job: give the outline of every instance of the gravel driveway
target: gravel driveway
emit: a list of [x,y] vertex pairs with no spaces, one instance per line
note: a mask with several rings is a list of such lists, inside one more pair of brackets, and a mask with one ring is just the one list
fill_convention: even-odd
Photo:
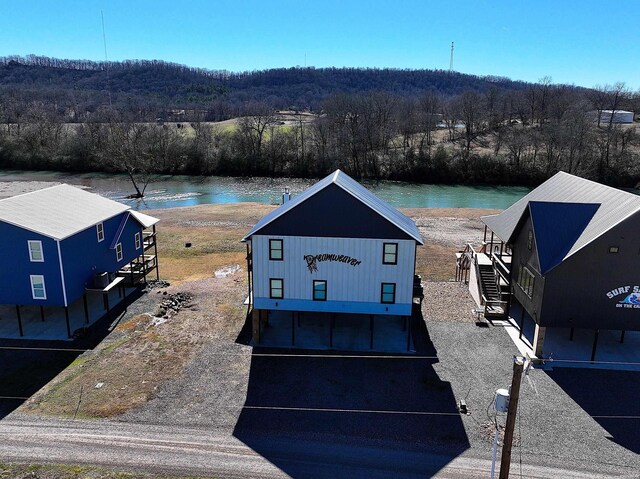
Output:
[[[464,288],[455,283],[429,283],[426,291],[455,298],[448,307],[432,311],[425,304],[427,332],[438,359],[390,359],[336,358],[330,353],[315,358],[270,356],[261,355],[283,351],[253,349],[224,338],[213,339],[187,367],[183,375],[165,385],[149,404],[118,418],[122,420],[167,425],[193,425],[227,431],[249,444],[264,436],[298,437],[302,440],[318,440],[331,437],[370,443],[392,443],[404,448],[447,452],[454,457],[470,449],[490,455],[493,419],[487,414],[497,388],[508,387],[511,381],[512,357],[517,351],[502,327],[479,327],[471,314],[472,301],[463,294]],[[595,419],[590,416],[618,415],[622,409],[629,415],[640,414],[633,398],[640,393],[640,376],[636,373],[605,371],[588,372],[556,369],[552,371],[533,370],[523,384],[513,457],[515,462],[554,464],[571,464],[577,470],[604,470],[620,466],[632,472],[640,468],[639,444],[633,433],[640,428],[638,420]],[[455,414],[459,398],[465,398],[471,415],[462,416]],[[599,403],[597,390],[615,389]],[[615,404],[616,387],[623,396],[624,404]],[[435,412],[443,415],[421,416],[416,412]],[[629,391],[625,394],[618,381],[623,381]],[[380,411],[399,411],[407,414],[385,414]],[[584,394],[587,383],[592,394]],[[497,419],[504,425],[504,416]]]

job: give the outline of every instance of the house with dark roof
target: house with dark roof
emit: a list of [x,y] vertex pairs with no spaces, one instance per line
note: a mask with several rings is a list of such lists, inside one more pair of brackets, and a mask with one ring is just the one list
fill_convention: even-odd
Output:
[[591,361],[596,357],[599,334],[605,331],[618,331],[620,343],[624,341],[626,331],[640,331],[640,196],[561,172],[532,191],[502,213],[481,218],[485,225],[485,244],[470,263],[469,285],[481,303],[489,307],[485,311],[490,314],[492,305],[500,304],[517,323],[521,335],[528,336],[534,354],[541,358],[553,352],[545,348],[545,338],[549,333],[566,335],[571,341],[577,332],[592,334]]
[[416,247],[424,243],[414,222],[379,198],[341,171],[337,170],[296,197],[287,201],[261,219],[242,239],[247,245],[247,251],[250,291],[254,322],[254,340],[260,341],[261,326],[267,319],[269,312],[278,311],[368,315],[377,315],[409,317],[413,312]]
[[44,307],[62,307],[65,311],[68,337],[72,335],[68,315],[68,307],[85,297],[85,313],[89,319],[86,309],[86,292],[108,293],[112,289],[135,283],[145,278],[155,268],[157,272],[155,233],[156,218],[134,211],[130,207],[75,187],[63,184],[0,200],[0,247],[3,252],[3,266],[0,270],[0,305],[16,305],[17,326],[22,337],[24,333],[21,317],[21,306],[39,306],[44,321]]

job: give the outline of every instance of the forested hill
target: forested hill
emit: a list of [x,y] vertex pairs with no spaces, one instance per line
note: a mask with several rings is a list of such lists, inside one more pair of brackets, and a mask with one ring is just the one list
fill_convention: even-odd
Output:
[[518,90],[526,88],[528,84],[497,77],[483,77],[439,70],[421,70],[296,67],[237,73],[207,70],[159,61],[147,61],[141,60],[105,63],[80,60],[64,60],[39,56],[18,57],[0,57],[0,93],[25,99],[66,104],[73,102],[80,111],[95,111],[99,106],[109,102],[109,93],[114,106],[128,109],[133,104],[151,113],[160,107],[206,109],[214,102],[224,102],[231,116],[237,112],[240,105],[254,101],[267,103],[278,109],[294,107],[318,111],[325,99],[335,93],[362,93],[372,91],[383,91],[400,96],[417,96],[431,89],[444,96],[456,95],[466,91],[484,92],[493,86],[503,90]]

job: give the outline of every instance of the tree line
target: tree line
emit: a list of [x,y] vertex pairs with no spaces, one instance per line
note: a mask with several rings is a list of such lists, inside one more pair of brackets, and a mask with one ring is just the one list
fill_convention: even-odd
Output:
[[287,113],[286,125],[273,106],[265,102],[252,102],[244,105],[242,117],[223,126],[199,120],[184,123],[142,122],[122,111],[106,108],[102,120],[71,124],[61,122],[53,104],[32,101],[24,112],[11,111],[11,105],[0,100],[0,164],[7,168],[126,172],[136,181],[139,195],[154,174],[319,177],[339,167],[356,178],[390,179],[434,183],[502,184],[536,184],[560,170],[613,185],[635,186],[640,179],[640,143],[635,125],[624,125],[602,119],[602,111],[637,108],[638,97],[621,83],[587,90],[555,85],[546,78],[522,90],[504,90],[494,86],[482,92],[466,91],[459,95],[445,96],[432,89],[410,98],[381,91],[350,94],[338,93],[327,97],[317,115],[295,109]]

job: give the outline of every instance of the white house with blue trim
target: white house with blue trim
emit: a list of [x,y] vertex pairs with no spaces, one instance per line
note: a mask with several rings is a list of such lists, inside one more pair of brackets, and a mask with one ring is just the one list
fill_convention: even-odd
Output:
[[337,170],[305,191],[263,217],[246,235],[248,267],[250,278],[250,300],[252,301],[255,333],[263,311],[294,311],[328,313],[350,313],[376,315],[411,316],[413,307],[416,248],[424,243],[414,222],[379,198],[341,171]]
[[0,200],[0,248],[4,254],[0,273],[0,305],[15,305],[21,336],[23,327],[20,317],[20,306],[64,307],[67,318],[67,328],[69,336],[68,306],[84,297],[87,291],[108,292],[109,288],[128,281],[135,283],[157,266],[156,255],[147,254],[152,247],[156,254],[155,224],[160,220],[134,211],[128,206],[72,186],[63,184]]

